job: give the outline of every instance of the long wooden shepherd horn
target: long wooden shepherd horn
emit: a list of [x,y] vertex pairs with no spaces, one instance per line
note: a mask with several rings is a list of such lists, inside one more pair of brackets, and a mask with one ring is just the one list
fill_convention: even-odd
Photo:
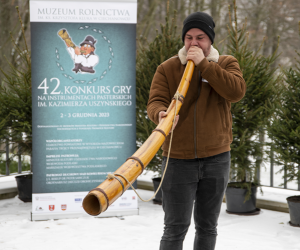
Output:
[[[86,212],[91,215],[98,215],[103,212],[129,188],[129,184],[122,176],[126,177],[130,183],[134,183],[137,178],[143,171],[155,155],[165,140],[171,129],[173,120],[175,115],[175,106],[176,100],[173,98],[171,103],[168,108],[167,112],[167,116],[163,118],[153,132],[140,148],[130,157],[126,161],[121,167],[114,172],[114,178],[110,179],[107,179],[96,188],[92,189],[84,199],[83,202],[83,207]],[[188,62],[179,86],[177,90],[177,96],[179,92],[178,102],[176,112],[176,116],[179,112],[182,104],[188,90],[195,66],[193,61],[188,61]]]

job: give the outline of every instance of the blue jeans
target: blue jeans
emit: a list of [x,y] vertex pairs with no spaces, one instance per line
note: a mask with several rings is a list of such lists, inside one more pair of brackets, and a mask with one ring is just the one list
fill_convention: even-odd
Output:
[[[165,214],[164,222],[165,226],[160,245],[160,250],[182,250],[183,241],[188,230],[190,224],[193,207],[194,205],[194,217],[196,232],[194,242],[194,250],[211,250],[215,249],[216,238],[217,234],[217,223],[225,190],[228,182],[230,165],[230,152],[226,152],[211,157],[186,160],[170,158],[165,177],[162,185],[163,207]],[[166,163],[166,157],[164,157],[162,166],[163,171]]]

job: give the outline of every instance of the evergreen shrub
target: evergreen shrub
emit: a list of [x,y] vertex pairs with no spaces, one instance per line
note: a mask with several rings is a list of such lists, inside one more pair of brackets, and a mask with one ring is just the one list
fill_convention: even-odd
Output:
[[28,50],[23,27],[20,15],[19,18],[22,29],[25,47],[21,48],[11,36],[11,40],[15,47],[19,59],[17,65],[10,64],[8,60],[9,69],[7,72],[0,68],[0,70],[3,75],[2,82],[0,82],[0,142],[5,143],[7,142],[15,148],[11,149],[13,153],[11,157],[18,154],[26,154],[30,155],[32,150],[32,105],[31,82],[31,64],[30,51]]
[[[157,31],[157,35],[152,42],[145,41],[143,37],[139,40],[140,47],[137,54],[136,75],[136,116],[137,121],[136,125],[137,145],[138,148],[144,143],[151,134],[156,125],[151,121],[147,115],[147,102],[149,98],[149,93],[152,79],[158,66],[164,61],[177,54],[179,50],[183,45],[180,36],[176,35],[176,13],[175,11],[170,23],[169,13],[167,16],[165,25],[161,24],[160,32]],[[151,170],[161,176],[162,149],[160,149],[154,158],[148,165],[146,170]]]
[[[231,180],[235,182],[229,183],[230,186],[248,189],[246,199],[250,198],[252,184],[258,186],[259,182],[256,174],[259,169],[260,165],[263,160],[263,143],[257,139],[260,131],[265,129],[272,113],[272,110],[266,108],[266,104],[269,102],[275,103],[278,99],[278,91],[280,83],[280,77],[276,75],[276,68],[272,66],[277,56],[277,51],[270,56],[266,56],[259,54],[263,41],[258,51],[255,52],[250,49],[248,42],[247,23],[245,21],[241,28],[238,28],[238,22],[236,12],[236,6],[234,0],[234,21],[230,21],[228,28],[229,39],[227,45],[228,54],[233,56],[238,60],[247,88],[245,96],[238,103],[233,103],[231,108],[233,123],[233,141],[231,147]],[[231,16],[230,9],[229,16]]]
[[[272,117],[272,122],[268,130],[269,135],[272,140],[272,148],[274,152],[274,158],[277,165],[281,166],[279,172],[283,172],[287,182],[295,180],[300,180],[300,63],[298,60],[295,67],[284,70],[285,82],[280,98],[280,102],[276,103],[270,103],[271,109],[275,111]],[[297,51],[298,57],[300,55]]]

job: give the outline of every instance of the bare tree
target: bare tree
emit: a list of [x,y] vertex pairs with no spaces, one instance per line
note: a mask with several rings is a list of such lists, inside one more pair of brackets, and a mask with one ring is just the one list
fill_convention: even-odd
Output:
[[[247,18],[249,37],[249,42],[254,50],[258,49],[264,36],[266,38],[262,52],[265,55],[271,55],[277,47],[278,36],[280,36],[279,52],[281,52],[281,56],[277,59],[277,63],[288,66],[294,63],[295,50],[299,47],[298,23],[300,20],[300,1],[290,0],[237,0],[239,21],[243,21]],[[141,36],[149,40],[153,40],[156,35],[156,30],[160,30],[160,24],[165,22],[165,18],[168,12],[172,15],[175,9],[177,13],[177,34],[180,35],[183,21],[190,13],[197,11],[203,11],[209,13],[213,17],[216,24],[215,33],[216,33],[215,46],[221,48],[226,43],[227,31],[227,26],[229,23],[228,6],[233,4],[233,0],[138,0],[138,6],[137,39]],[[15,65],[18,63],[14,51],[13,45],[11,41],[10,32],[16,43],[20,43],[20,27],[15,7],[18,6],[21,14],[28,43],[30,44],[29,9],[29,0],[0,0],[0,67],[5,69],[7,62],[5,58],[11,63]]]
[[[30,41],[29,18],[29,0],[0,0],[0,66],[5,72],[8,67],[9,62],[14,65],[18,64],[18,58],[15,53],[14,44],[15,43],[22,46],[21,31],[21,25],[19,20],[17,11],[16,7],[18,6],[22,19],[23,26],[26,33],[26,37],[27,41]],[[0,82],[2,77],[0,73]]]
[[291,0],[241,0],[239,3],[239,16],[247,17],[250,36],[249,37],[251,43],[254,50],[257,50],[264,36],[265,40],[262,52],[265,55],[270,55],[277,49],[278,41],[278,37],[280,37],[280,41],[278,50],[281,54],[277,60],[277,64],[281,64],[284,66],[289,66],[295,62],[294,60],[295,50],[299,47],[298,24],[300,18],[299,14],[300,8],[300,2]]

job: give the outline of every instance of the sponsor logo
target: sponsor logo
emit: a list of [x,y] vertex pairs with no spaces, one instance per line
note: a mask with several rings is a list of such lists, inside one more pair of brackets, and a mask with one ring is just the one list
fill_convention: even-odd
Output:
[[38,211],[42,211],[45,210],[41,207],[37,206],[35,210]]
[[82,202],[82,198],[75,198],[75,203],[81,203]]
[[135,200],[136,198],[136,196],[132,196],[132,200]]
[[50,211],[54,211],[55,209],[55,205],[49,205],[49,209]]
[[49,196],[38,196],[40,197],[36,196],[35,199],[41,201],[52,201],[56,200],[55,197]]
[[67,209],[67,205],[66,204],[62,204],[61,207],[62,211],[65,211]]
[[131,206],[131,203],[120,203],[120,205],[119,203],[120,207],[126,207]]

